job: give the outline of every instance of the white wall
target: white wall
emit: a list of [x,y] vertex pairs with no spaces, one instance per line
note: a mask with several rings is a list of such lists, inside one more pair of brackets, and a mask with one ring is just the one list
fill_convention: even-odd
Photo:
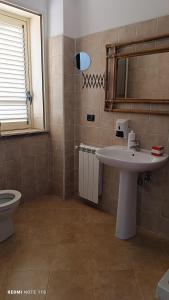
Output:
[[49,35],[50,37],[59,35],[64,33],[64,35],[71,37],[76,37],[77,29],[78,23],[77,25],[76,18],[77,20],[76,13],[76,4],[77,0],[48,0],[48,17]]
[[63,15],[63,0],[48,0],[48,33],[50,37],[59,35],[64,33]]
[[112,28],[129,24],[150,19],[155,17],[169,14],[169,0],[65,0],[64,11],[64,24],[65,24],[64,28],[65,34],[74,37],[78,37]]
[[79,25],[78,23],[77,25],[77,16],[78,14],[76,13],[77,9],[77,0],[48,0],[48,29],[49,37],[55,36],[63,34],[70,37],[76,37],[77,33],[77,29]]
[[77,1],[79,0],[63,0],[64,2],[64,33],[66,36],[73,37],[73,38],[77,36],[78,26],[79,28],[78,10]]
[[2,2],[10,3],[21,6],[22,7],[32,10],[37,11],[35,12],[43,13],[47,14],[47,0],[28,0],[30,1],[26,0],[7,0],[9,1],[4,1]]
[[49,19],[48,23],[49,29],[49,36],[53,36],[65,33],[64,34],[71,37],[77,37],[82,36],[96,32],[106,30],[111,28],[125,25],[153,18],[155,17],[169,14],[169,0],[28,0],[10,0],[6,1],[41,13],[43,13],[45,22],[44,27],[47,33],[47,5],[48,7],[48,15]]
[[10,0],[6,1],[3,1],[3,3],[12,4],[16,5],[22,8],[22,7],[28,9],[37,13],[39,13],[43,14],[43,28],[45,36],[46,38],[47,36],[47,2],[48,0],[15,0]]
[[77,0],[48,0],[48,17],[49,35],[50,37],[59,35],[64,33],[66,35],[70,37],[75,37],[76,35],[77,27],[78,25],[76,21],[76,8]]

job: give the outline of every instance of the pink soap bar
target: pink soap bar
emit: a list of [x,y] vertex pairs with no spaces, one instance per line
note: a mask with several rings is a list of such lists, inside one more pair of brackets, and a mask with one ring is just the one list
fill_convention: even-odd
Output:
[[162,146],[152,146],[152,150],[156,150],[160,151],[164,150],[164,147]]
[[161,153],[156,153],[152,152],[152,154],[151,152],[152,156],[159,157],[163,156],[163,152]]

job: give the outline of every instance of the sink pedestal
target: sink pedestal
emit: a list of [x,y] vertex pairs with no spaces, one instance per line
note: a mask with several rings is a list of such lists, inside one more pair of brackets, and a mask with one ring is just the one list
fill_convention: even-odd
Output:
[[136,215],[137,193],[137,185],[138,173],[132,172],[130,172],[126,170],[121,170],[120,173],[119,195],[118,204],[117,214],[116,225],[116,236],[120,239],[128,239],[136,235]]
[[165,165],[169,157],[168,155],[164,155],[161,157],[154,157],[149,150],[141,149],[139,152],[127,149],[127,146],[122,146],[114,145],[107,147],[98,149],[96,152],[96,156],[99,160],[101,162],[107,165],[111,166],[120,170],[120,177],[119,194],[117,215],[116,226],[116,236],[121,239],[127,239],[131,238],[136,235],[136,214],[137,192],[137,185],[138,173],[141,172],[152,171],[161,167]]

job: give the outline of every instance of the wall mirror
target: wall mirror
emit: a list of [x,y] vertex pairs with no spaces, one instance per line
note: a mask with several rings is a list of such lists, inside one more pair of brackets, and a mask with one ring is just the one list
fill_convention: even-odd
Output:
[[[106,76],[105,99],[105,110],[108,111],[131,112],[144,113],[165,114],[169,115],[169,35],[160,36],[129,43],[110,45],[106,45]],[[137,104],[147,104],[147,109],[138,109]],[[161,111],[162,104],[167,105],[168,109],[167,110],[165,105]],[[156,108],[150,110],[150,105]]]
[[78,70],[83,71],[87,70],[90,67],[91,63],[91,59],[88,53],[84,52],[80,52],[76,54],[75,59],[75,65]]

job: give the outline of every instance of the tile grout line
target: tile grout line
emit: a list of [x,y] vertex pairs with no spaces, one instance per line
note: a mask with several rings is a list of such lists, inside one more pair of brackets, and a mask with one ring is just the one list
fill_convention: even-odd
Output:
[[49,284],[51,272],[50,270],[48,273],[48,278],[47,282],[46,291],[47,292],[45,296],[45,299],[43,300],[47,300],[48,296]]
[[136,274],[135,269],[133,265],[133,261],[130,263],[132,263],[132,267],[134,276],[136,283],[137,286],[139,290],[142,300],[145,300],[145,298],[142,290],[139,284],[139,282]]

